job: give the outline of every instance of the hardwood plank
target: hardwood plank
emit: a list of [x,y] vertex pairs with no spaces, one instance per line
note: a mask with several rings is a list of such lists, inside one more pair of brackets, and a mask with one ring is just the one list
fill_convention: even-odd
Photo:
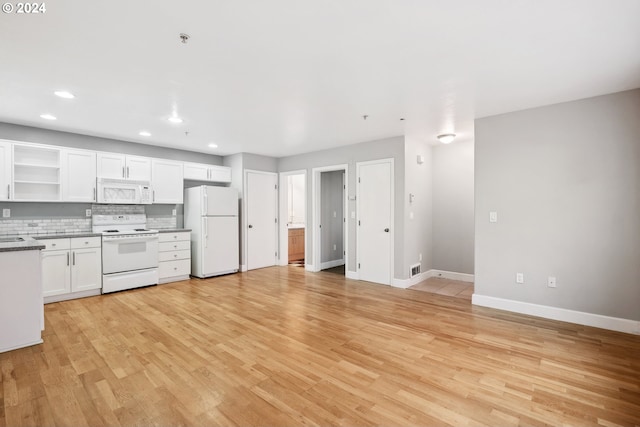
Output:
[[[309,273],[291,265],[202,280],[197,279],[78,300],[48,304],[45,308],[44,344],[0,354],[0,427],[19,425],[283,425],[591,425],[614,426],[640,425],[640,337],[473,306],[458,293],[455,297],[353,281],[331,273]],[[438,289],[452,294],[455,287],[445,284]]]

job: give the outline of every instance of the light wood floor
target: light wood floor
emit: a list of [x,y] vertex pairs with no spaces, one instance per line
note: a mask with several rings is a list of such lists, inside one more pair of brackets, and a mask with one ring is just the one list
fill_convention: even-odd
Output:
[[474,283],[436,277],[432,277],[410,287],[409,289],[428,292],[436,294],[448,296],[465,299],[471,301],[474,289]]
[[276,267],[213,279],[190,281],[47,305],[44,344],[0,355],[0,426],[199,425],[283,426],[318,425],[457,425],[598,425],[607,426],[640,424],[640,337],[475,307],[466,300],[348,280],[331,273],[310,274],[298,267]]

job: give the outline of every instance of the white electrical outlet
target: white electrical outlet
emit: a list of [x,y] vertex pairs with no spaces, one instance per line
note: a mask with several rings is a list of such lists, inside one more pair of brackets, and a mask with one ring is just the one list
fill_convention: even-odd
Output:
[[423,258],[421,252],[419,255],[419,261],[421,262]]
[[489,215],[489,221],[492,223],[497,223],[498,221],[498,217],[497,212],[493,211],[491,211]]
[[556,277],[550,276],[549,275],[547,283],[548,287],[552,288],[556,288]]
[[10,217],[10,209],[6,208],[4,208],[2,214],[3,212],[3,217],[6,218]]
[[523,284],[524,282],[524,274],[522,273],[517,273],[516,276],[516,283]]
[[355,211],[352,211],[351,214],[351,219],[355,219],[356,218],[356,214]]
[[411,212],[409,214],[409,219],[412,220],[414,219],[414,214],[415,213]]
[[336,244],[333,245],[333,250],[336,251],[337,249]]
[[178,210],[174,209],[172,211],[172,216],[176,216],[177,215],[177,211]]
[[92,213],[91,209],[86,209],[85,214],[86,217],[91,217]]
[[337,212],[335,211],[333,211],[333,218],[336,218],[337,216]]

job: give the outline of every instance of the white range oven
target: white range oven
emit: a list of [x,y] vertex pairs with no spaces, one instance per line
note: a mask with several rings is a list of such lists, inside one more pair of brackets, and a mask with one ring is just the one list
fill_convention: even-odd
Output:
[[146,230],[146,214],[132,214],[130,215],[95,215],[91,218],[93,222],[92,231],[102,233],[102,253],[103,285],[102,294],[145,286],[158,284],[158,230]]

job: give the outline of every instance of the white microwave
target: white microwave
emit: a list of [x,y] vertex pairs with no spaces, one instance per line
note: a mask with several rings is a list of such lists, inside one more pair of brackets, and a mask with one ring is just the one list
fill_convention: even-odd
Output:
[[151,204],[153,200],[153,193],[149,182],[101,178],[97,178],[97,202],[108,204]]

